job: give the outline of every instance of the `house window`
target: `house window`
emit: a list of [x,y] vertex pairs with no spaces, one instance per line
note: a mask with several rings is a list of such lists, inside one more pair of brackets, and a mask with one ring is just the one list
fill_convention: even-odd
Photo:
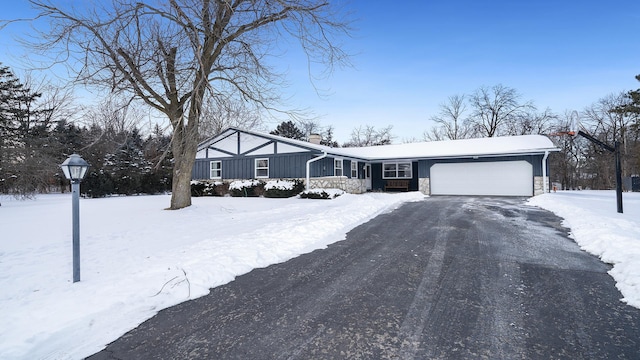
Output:
[[395,163],[383,163],[383,179],[400,178],[412,178],[412,166],[411,162],[399,162]]
[[255,159],[255,177],[258,178],[268,178],[269,176],[269,160],[268,158],[265,158],[261,159]]
[[211,161],[210,164],[210,179],[221,179],[222,177],[222,170],[221,161]]
[[358,167],[357,169],[358,163],[355,161],[351,161],[351,178],[358,178]]
[[335,159],[334,162],[334,176],[343,176],[343,160],[341,159]]

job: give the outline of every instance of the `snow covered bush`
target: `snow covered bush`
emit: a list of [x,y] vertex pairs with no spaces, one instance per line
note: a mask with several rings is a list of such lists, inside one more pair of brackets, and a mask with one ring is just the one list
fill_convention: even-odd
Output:
[[264,186],[264,197],[275,198],[285,198],[292,197],[298,194],[304,190],[304,184],[301,180],[295,179],[293,180],[271,180],[267,182]]
[[319,199],[333,199],[345,193],[343,190],[337,189],[319,189],[315,188],[317,189],[312,189],[304,191],[299,194],[300,198]]
[[221,182],[201,181],[191,181],[191,194],[193,197],[206,196],[224,196],[227,191],[227,186]]
[[265,183],[260,180],[237,180],[229,183],[229,191],[232,197],[253,197],[262,196],[264,193],[264,187]]

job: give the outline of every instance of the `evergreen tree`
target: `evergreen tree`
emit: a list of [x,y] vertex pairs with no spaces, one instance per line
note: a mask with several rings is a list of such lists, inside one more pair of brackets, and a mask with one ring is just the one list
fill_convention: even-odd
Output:
[[50,109],[38,108],[37,102],[41,95],[24,86],[7,66],[0,66],[0,191],[25,196],[29,195],[39,190],[46,190],[54,172],[51,163],[51,152],[47,151],[50,143],[47,138],[50,124]]
[[305,136],[304,132],[297,127],[292,121],[286,121],[278,125],[275,130],[271,131],[270,134],[280,136],[297,140],[304,140]]
[[143,176],[141,190],[143,193],[154,194],[170,191],[172,184],[172,157],[170,144],[171,142],[171,136],[165,135],[160,127],[156,124],[152,132],[144,142],[143,148],[144,148],[145,159],[151,164],[151,171]]
[[122,144],[106,157],[107,168],[113,180],[116,193],[124,195],[129,195],[141,192],[140,190],[143,176],[151,171],[151,166],[145,158],[143,151],[142,139],[138,129],[134,128],[133,130],[118,134],[123,140]]

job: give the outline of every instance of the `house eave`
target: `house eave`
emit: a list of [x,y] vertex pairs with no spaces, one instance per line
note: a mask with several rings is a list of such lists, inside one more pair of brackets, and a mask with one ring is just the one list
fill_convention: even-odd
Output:
[[478,154],[458,154],[446,155],[428,156],[386,157],[365,158],[360,161],[373,162],[396,161],[410,161],[429,160],[462,159],[494,158],[504,157],[538,155],[543,155],[547,152],[556,152],[561,150],[555,148],[548,148],[550,149],[530,150],[519,152],[494,153]]

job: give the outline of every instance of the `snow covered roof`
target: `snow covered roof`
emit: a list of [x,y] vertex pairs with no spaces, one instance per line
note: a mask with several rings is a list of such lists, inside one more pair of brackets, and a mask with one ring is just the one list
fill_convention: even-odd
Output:
[[331,153],[341,153],[348,156],[362,158],[370,160],[395,159],[434,158],[467,157],[479,156],[539,154],[548,151],[558,151],[548,137],[541,135],[524,135],[516,136],[484,138],[426,142],[391,145],[351,148],[332,149]]
[[256,136],[271,139],[312,150],[316,150],[334,156],[358,159],[368,161],[398,159],[446,158],[463,157],[475,157],[541,154],[547,151],[558,151],[549,138],[543,135],[529,135],[468,139],[425,142],[375,146],[342,148],[334,148],[309,142],[282,137],[275,135],[234,128],[228,128],[219,135],[200,144],[199,149],[209,146],[213,142],[233,132],[242,132]]

